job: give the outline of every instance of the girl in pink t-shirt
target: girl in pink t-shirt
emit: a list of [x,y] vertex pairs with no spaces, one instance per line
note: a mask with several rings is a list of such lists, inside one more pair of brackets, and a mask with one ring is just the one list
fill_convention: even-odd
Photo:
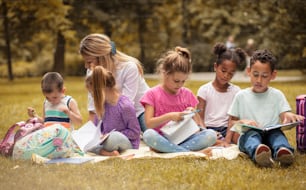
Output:
[[[205,129],[193,135],[181,143],[177,145],[171,142],[164,136],[160,130],[166,123],[172,120],[178,122],[182,120],[184,115],[189,112],[194,110],[198,103],[198,101],[191,91],[183,86],[189,75],[192,67],[191,62],[191,55],[187,48],[176,47],[174,51],[169,51],[158,60],[159,70],[162,76],[162,83],[154,87],[147,91],[140,101],[145,109],[145,122],[148,129],[144,132],[143,137],[144,142],[153,149],[160,152],[177,152],[200,151],[216,143],[217,134],[212,130]],[[200,117],[196,114],[193,118],[198,125],[200,122]]]

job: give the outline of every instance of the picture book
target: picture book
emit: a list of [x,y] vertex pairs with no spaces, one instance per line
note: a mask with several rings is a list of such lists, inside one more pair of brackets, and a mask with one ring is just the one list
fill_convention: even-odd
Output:
[[86,123],[81,127],[77,130],[72,131],[72,137],[79,147],[83,152],[87,152],[89,151],[100,144],[101,144],[106,140],[109,135],[109,133],[105,134],[102,135],[100,127],[99,127],[101,123],[100,122],[96,127],[92,121],[89,121]]
[[243,127],[250,128],[263,131],[269,131],[274,129],[281,128],[281,130],[288,130],[297,126],[300,122],[294,122],[290,123],[282,124],[271,125],[263,127],[258,127],[250,125],[242,124],[240,125]]
[[166,124],[166,125],[161,128],[161,130],[164,136],[173,143],[175,144],[179,144],[181,143],[189,137],[199,131],[200,131],[200,129],[198,125],[195,122],[192,117],[196,114],[194,113],[184,115],[184,120],[179,122],[171,121]]

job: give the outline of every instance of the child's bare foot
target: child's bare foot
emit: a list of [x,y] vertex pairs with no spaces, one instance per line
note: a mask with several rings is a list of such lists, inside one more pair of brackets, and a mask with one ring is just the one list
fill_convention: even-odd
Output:
[[100,155],[105,156],[118,156],[121,154],[116,150],[110,152],[103,149],[100,150]]
[[226,142],[227,141],[221,140],[217,140],[215,144],[213,146],[225,147],[229,147],[231,145]]

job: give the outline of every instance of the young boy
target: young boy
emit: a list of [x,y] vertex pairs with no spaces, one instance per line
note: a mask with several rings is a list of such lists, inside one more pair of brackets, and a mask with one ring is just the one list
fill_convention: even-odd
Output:
[[76,101],[70,96],[66,96],[65,93],[64,81],[62,77],[59,73],[55,72],[47,72],[43,77],[41,83],[42,94],[46,97],[43,107],[43,116],[39,117],[36,113],[34,108],[30,107],[28,109],[28,115],[31,117],[37,117],[40,121],[44,123],[45,127],[55,124],[59,123],[68,129],[72,129],[71,124],[78,125],[82,124],[82,118]]
[[[252,56],[250,62],[250,66],[247,70],[247,72],[250,77],[252,87],[244,89],[237,93],[228,112],[230,116],[229,123],[231,127],[235,124],[245,124],[259,126],[264,126],[281,123],[286,123],[298,121],[304,119],[304,117],[290,112],[291,109],[283,93],[279,90],[268,86],[269,82],[276,77],[275,65],[277,61],[270,51],[266,50],[256,50]],[[265,167],[271,167],[274,163],[273,159],[279,162],[281,166],[288,166],[292,164],[294,160],[293,149],[288,142],[288,141],[283,132],[279,129],[272,130],[267,132],[263,132],[251,129],[241,135],[238,142],[240,151],[244,152],[249,155],[254,162],[260,166]]]

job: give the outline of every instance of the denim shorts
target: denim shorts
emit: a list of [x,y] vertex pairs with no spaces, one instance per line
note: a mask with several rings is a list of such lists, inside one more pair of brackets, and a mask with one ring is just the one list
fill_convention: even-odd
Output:
[[227,127],[223,126],[219,127],[209,127],[209,126],[205,128],[210,129],[212,129],[217,132],[218,132],[223,136],[222,137],[217,137],[219,138],[221,138],[224,137],[222,138],[225,138],[227,130]]

